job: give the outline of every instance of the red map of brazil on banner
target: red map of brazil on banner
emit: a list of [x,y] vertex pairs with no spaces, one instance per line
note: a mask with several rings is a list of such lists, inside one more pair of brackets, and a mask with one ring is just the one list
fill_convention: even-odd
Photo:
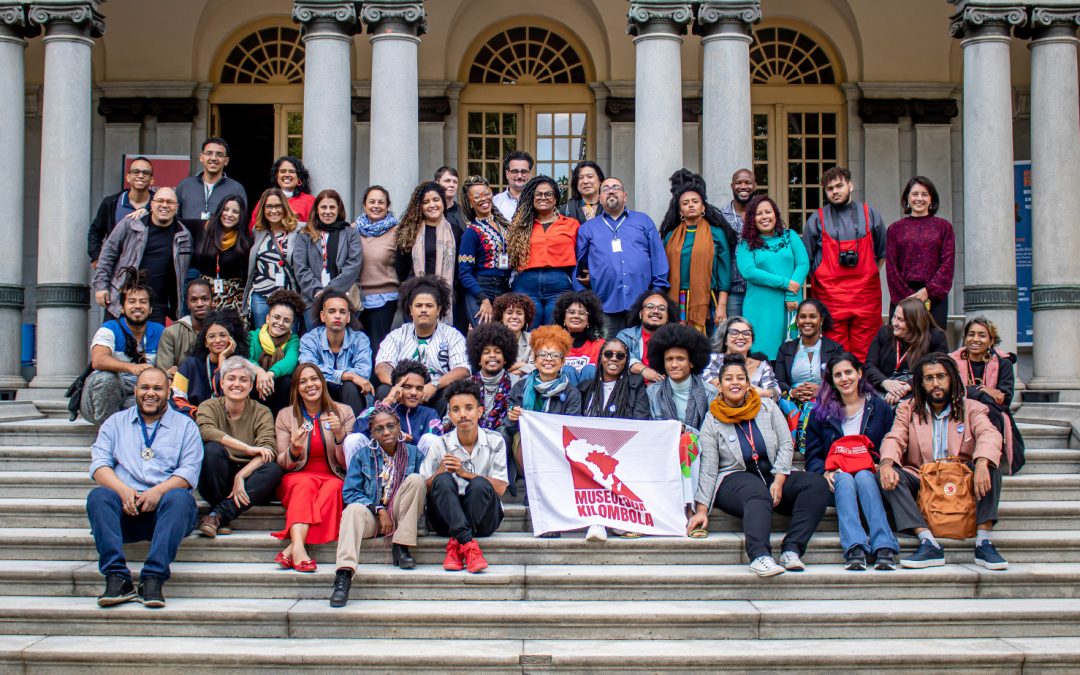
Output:
[[530,498],[530,512],[535,533],[578,529],[594,523],[644,534],[684,535],[686,522],[682,504],[681,475],[678,458],[678,424],[673,422],[650,422],[572,417],[525,412],[521,421],[521,437]]

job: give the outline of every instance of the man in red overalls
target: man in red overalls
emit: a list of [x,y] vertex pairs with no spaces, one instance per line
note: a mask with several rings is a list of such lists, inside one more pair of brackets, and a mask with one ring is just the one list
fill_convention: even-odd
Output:
[[803,238],[811,263],[811,294],[826,304],[835,324],[826,335],[865,362],[870,343],[882,324],[882,298],[879,270],[886,256],[886,227],[879,213],[867,204],[853,201],[851,174],[846,168],[835,167],[822,174],[821,183],[828,202],[810,216],[804,228]]

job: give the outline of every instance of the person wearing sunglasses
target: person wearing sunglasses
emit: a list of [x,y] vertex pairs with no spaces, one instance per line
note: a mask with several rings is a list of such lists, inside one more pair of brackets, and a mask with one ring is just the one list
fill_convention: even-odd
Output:
[[644,420],[650,419],[649,404],[644,381],[641,376],[630,373],[628,366],[629,360],[629,347],[616,337],[605,341],[600,352],[600,366],[598,374],[590,380],[581,382],[577,387],[581,393],[583,415],[590,417],[601,417]]

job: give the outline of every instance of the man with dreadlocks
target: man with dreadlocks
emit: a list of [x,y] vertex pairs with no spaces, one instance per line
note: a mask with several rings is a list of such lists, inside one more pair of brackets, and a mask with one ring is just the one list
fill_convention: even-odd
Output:
[[337,551],[337,569],[330,602],[331,607],[342,607],[347,603],[363,540],[380,536],[392,536],[392,561],[400,569],[413,569],[417,565],[408,548],[416,545],[418,520],[423,508],[426,491],[425,481],[419,474],[423,458],[415,445],[406,443],[398,413],[392,408],[379,402],[359,415],[368,422],[371,441],[357,452],[350,461],[343,488],[344,511],[341,518]]
[[164,330],[164,325],[149,320],[153,293],[138,270],[130,266],[123,271],[124,279],[119,291],[121,306],[121,318],[106,321],[95,334],[91,343],[91,366],[93,370],[85,382],[79,411],[86,420],[99,425],[117,411],[134,405],[134,390],[137,377],[143,371],[154,366],[160,338]]
[[996,550],[990,540],[990,533],[997,519],[1001,485],[999,463],[1002,453],[1002,437],[989,420],[987,406],[973,400],[966,400],[963,382],[953,359],[944,353],[931,353],[921,358],[914,366],[912,377],[913,398],[898,405],[893,426],[882,442],[879,476],[884,498],[893,513],[897,530],[912,532],[920,539],[920,545],[914,554],[900,561],[904,568],[924,568],[945,565],[944,551],[931,532],[916,502],[920,486],[919,471],[923,465],[950,457],[958,457],[973,469],[977,530],[974,562],[990,570],[1005,570],[1009,564]]

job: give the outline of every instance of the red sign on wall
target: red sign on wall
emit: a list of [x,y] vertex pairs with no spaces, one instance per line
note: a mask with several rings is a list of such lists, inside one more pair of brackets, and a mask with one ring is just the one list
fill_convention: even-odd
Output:
[[154,186],[175,188],[179,182],[191,174],[191,157],[186,155],[154,155],[124,154],[123,161],[124,190],[130,188],[127,178],[127,173],[131,163],[135,158],[144,157],[152,163],[154,174]]

